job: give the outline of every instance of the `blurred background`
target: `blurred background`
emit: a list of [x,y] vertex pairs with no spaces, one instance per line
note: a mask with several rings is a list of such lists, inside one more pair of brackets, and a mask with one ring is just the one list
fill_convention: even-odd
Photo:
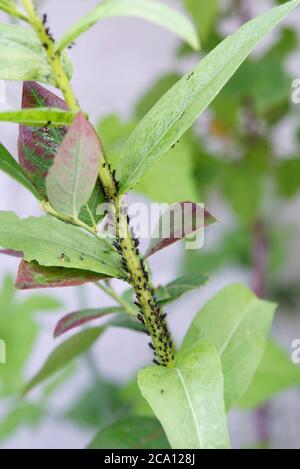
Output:
[[[193,317],[206,301],[224,286],[236,281],[247,283],[261,296],[279,302],[272,335],[283,348],[268,357],[270,373],[265,375],[252,394],[229,416],[233,448],[267,445],[276,448],[300,448],[300,366],[291,365],[292,342],[300,337],[299,209],[300,205],[300,103],[292,103],[292,82],[300,77],[300,18],[298,9],[283,25],[267,38],[227,86],[210,108],[182,140],[173,153],[165,157],[139,185],[131,200],[166,202],[189,200],[203,202],[220,222],[206,230],[204,248],[198,252],[184,250],[184,244],[171,247],[152,258],[151,265],[155,284],[164,284],[187,272],[208,272],[211,280],[205,287],[189,294],[170,307],[169,321],[177,342],[183,337]],[[100,426],[130,412],[144,412],[137,395],[134,379],[137,370],[151,359],[147,346],[147,338],[123,329],[110,329],[90,352],[45,385],[38,388],[23,399],[20,394],[23,384],[36,372],[59,341],[53,339],[53,329],[60,316],[84,306],[95,307],[112,305],[112,301],[93,285],[39,292],[15,292],[13,284],[19,260],[2,256],[1,260],[0,283],[0,337],[7,341],[8,363],[0,366],[0,448],[84,448]],[[234,31],[241,23],[280,2],[257,0],[223,0],[206,2],[206,15],[202,16],[195,0],[162,0],[172,6],[190,13],[199,28],[203,48],[200,54],[190,50],[173,35],[147,22],[126,18],[103,21],[81,37],[70,53],[74,66],[74,88],[81,104],[98,128],[109,158],[114,162],[125,139],[137,122],[175,81],[228,34]],[[60,37],[68,27],[98,3],[94,0],[44,0],[39,6],[41,13],[46,13],[55,37]],[[42,214],[38,204],[23,188],[1,173],[0,210],[12,210],[22,217]],[[7,83],[5,104],[0,104],[0,110],[20,108],[22,86],[17,83]],[[18,126],[0,123],[1,142],[16,156]],[[112,284],[120,294],[126,287],[115,280]],[[9,21],[5,14],[0,14],[1,21]]]

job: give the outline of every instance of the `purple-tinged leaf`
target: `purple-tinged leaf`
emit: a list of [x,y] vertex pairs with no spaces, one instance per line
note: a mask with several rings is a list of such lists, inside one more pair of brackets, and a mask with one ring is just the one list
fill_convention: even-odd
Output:
[[54,333],[54,337],[56,338],[69,331],[75,328],[83,325],[91,321],[102,318],[108,315],[115,313],[123,312],[124,308],[115,306],[117,307],[98,308],[82,310],[68,314],[61,319],[56,325]]
[[194,233],[203,228],[216,222],[216,218],[211,215],[202,205],[191,202],[179,202],[170,206],[161,216],[152,236],[148,249],[146,253],[146,257],[149,257],[157,252]]
[[89,200],[91,196],[97,180],[102,150],[99,138],[93,127],[81,111],[76,117],[72,125],[68,131],[54,159],[54,163],[49,170],[46,180],[46,186],[48,198],[53,207],[60,212],[70,216],[77,217],[81,209]]
[[[146,332],[145,327],[136,319],[126,314],[126,311],[122,307],[114,306],[116,307],[81,310],[77,312],[71,313],[61,319],[56,326],[54,333],[54,337],[56,338],[73,329],[95,320],[100,319],[108,315],[113,314],[112,318],[103,325],[104,329],[110,327],[117,328],[123,328],[139,332]],[[121,313],[119,314],[115,314],[113,313]]]
[[[20,128],[18,145],[19,153],[19,163],[29,178],[40,194],[42,199],[46,197],[46,178],[49,169],[52,165],[56,154],[67,132],[67,127],[44,127],[40,128],[23,126],[21,124]],[[61,99],[34,81],[24,82],[23,89],[22,108],[52,107],[64,110],[68,109],[66,103]],[[89,201],[81,210],[79,217],[83,222],[91,226],[95,225],[102,219],[102,215],[97,215],[96,211],[99,204],[105,201],[104,193],[99,178]]]
[[[20,125],[19,132],[18,148],[19,154],[19,163],[29,178],[43,198],[46,196],[45,178],[49,169],[53,162],[54,157],[67,131],[67,127],[29,127]],[[64,101],[37,83],[30,80],[30,82],[24,82],[23,89],[22,104],[22,108],[50,107],[68,110],[68,108]]]
[[22,260],[19,267],[15,285],[17,289],[24,290],[42,288],[47,288],[70,287],[82,285],[86,283],[97,282],[107,277],[92,272],[78,269],[72,269],[60,267],[45,267],[41,266],[36,262],[27,262]]
[[21,251],[17,251],[6,249],[8,250],[0,250],[0,254],[7,255],[13,257],[19,258],[23,258],[23,252]]

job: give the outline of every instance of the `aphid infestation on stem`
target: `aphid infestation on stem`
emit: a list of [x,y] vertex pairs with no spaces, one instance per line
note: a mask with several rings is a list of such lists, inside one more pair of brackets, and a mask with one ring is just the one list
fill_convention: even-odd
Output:
[[[119,188],[115,173],[107,162],[104,152],[102,152],[99,176],[108,202],[114,205],[114,216],[116,224],[118,252],[121,257],[123,269],[127,272],[132,286],[136,295],[139,312],[138,318],[147,329],[152,340],[151,344],[155,355],[155,362],[163,366],[172,366],[174,362],[174,356],[173,345],[168,328],[165,314],[163,314],[155,299],[155,291],[145,268],[144,262],[138,250],[138,241],[133,237],[128,224],[128,216],[124,204],[120,203]],[[75,112],[78,108],[78,102],[74,95],[70,82],[65,74],[59,51],[55,50],[55,42],[47,25],[47,15],[40,19],[31,0],[21,0],[27,13],[32,26],[36,31],[47,51],[49,63],[57,80],[58,85],[70,110]],[[51,206],[44,204],[44,208],[55,216]]]

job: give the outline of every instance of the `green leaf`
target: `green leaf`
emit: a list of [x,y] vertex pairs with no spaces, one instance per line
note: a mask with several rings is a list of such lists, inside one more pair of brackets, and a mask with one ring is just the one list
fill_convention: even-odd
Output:
[[227,175],[225,172],[224,185],[224,193],[230,204],[233,210],[243,223],[248,224],[252,223],[257,219],[261,206],[263,195],[263,190],[262,177],[258,174],[256,170],[252,169],[250,165],[243,162],[242,164],[237,163],[228,167],[227,170]]
[[[178,202],[184,200],[198,200],[198,195],[197,186],[193,176],[194,162],[193,147],[188,138],[183,138],[181,142],[168,152],[165,157],[157,162],[135,188],[135,191],[144,195],[153,201],[168,203]],[[135,121],[125,122],[121,121],[117,115],[111,115],[100,121],[98,131],[112,167],[116,167],[121,152],[126,140],[135,126]],[[139,112],[148,107],[154,99],[151,92],[145,98],[145,102],[141,103],[141,108]],[[160,92],[155,85],[154,95],[160,97]],[[152,184],[155,179],[156,183]]]
[[44,312],[47,310],[56,310],[59,306],[57,302],[45,296],[33,296],[29,297],[23,302],[19,301],[14,291],[13,281],[10,277],[6,277],[3,282],[0,291],[0,333],[1,339],[6,343],[7,361],[5,365],[0,365],[1,370],[0,377],[0,396],[10,396],[20,392],[22,386],[24,381],[24,368],[31,354],[38,335],[38,326],[33,315],[38,312]]
[[8,152],[6,148],[0,143],[0,169],[6,173],[31,192],[37,199],[42,200],[38,192],[25,173],[21,167],[15,160],[12,155]]
[[191,15],[196,25],[200,35],[201,41],[206,42],[209,37],[211,31],[213,27],[215,19],[219,9],[219,0],[182,0],[187,10]]
[[125,420],[116,422],[109,426],[102,428],[92,441],[88,448],[91,449],[136,449],[169,449],[170,447],[159,422],[154,419],[143,417],[132,417]]
[[26,262],[22,260],[19,267],[15,284],[15,287],[20,290],[25,290],[41,288],[47,288],[70,287],[79,286],[88,283],[94,283],[107,277],[107,275],[101,274],[97,274],[93,272],[85,270],[60,267],[45,267],[40,265],[36,262]]
[[157,366],[152,366],[140,371],[138,377],[138,381],[141,392],[152,408],[162,425],[173,449],[219,449],[228,447],[229,443],[223,394],[223,378],[220,360],[213,346],[208,341],[201,341],[192,347],[182,349],[176,358],[174,369]]
[[71,125],[76,115],[76,113],[60,109],[50,108],[44,108],[40,108],[32,109],[24,109],[16,111],[10,111],[0,112],[0,121],[18,123],[27,126],[34,126],[43,127],[49,126],[58,127]]
[[64,415],[66,419],[78,425],[80,428],[85,427],[98,429],[103,426],[110,424],[118,415],[118,418],[124,415],[129,415],[130,410],[128,405],[125,409],[125,403],[121,395],[119,386],[107,381],[102,376],[96,384],[90,386],[73,402],[71,406]]
[[148,197],[152,201],[172,204],[184,200],[198,200],[197,184],[193,175],[194,168],[193,161],[193,150],[188,139],[184,138],[160,160],[155,163],[149,171],[135,187],[135,191]]
[[291,358],[281,346],[272,341],[268,341],[266,349],[261,362],[256,372],[253,380],[246,392],[238,403],[238,406],[244,409],[254,409],[263,404],[270,398],[283,391],[295,386],[300,386],[300,369],[291,360]]
[[170,149],[193,123],[196,119],[209,105],[243,62],[264,36],[270,32],[277,24],[299,5],[300,0],[295,0],[270,10],[244,25],[233,35],[228,37],[217,47],[201,61],[191,74],[185,76],[162,97],[136,128],[128,139],[118,165],[117,177],[120,182],[120,190],[124,193],[135,186],[152,165]]
[[195,49],[199,49],[199,43],[196,31],[193,25],[188,18],[177,11],[160,2],[152,0],[106,0],[96,7],[76,23],[64,36],[59,42],[57,48],[61,51],[65,48],[84,32],[88,30],[99,21],[105,18],[122,16],[137,17],[153,22],[167,29],[176,34],[187,42]]
[[[184,295],[193,290],[205,285],[208,280],[208,276],[200,272],[194,272],[194,273],[183,276],[171,282],[166,285],[159,285],[155,290],[155,294],[157,302],[162,306],[166,305],[175,301],[182,297]],[[122,296],[127,302],[132,303],[134,295],[133,289],[130,288],[124,292]]]
[[277,181],[280,191],[283,196],[287,198],[291,198],[295,196],[300,190],[300,180],[299,176],[300,166],[300,158],[289,159],[281,162],[277,170]]
[[40,370],[26,385],[23,392],[25,394],[63,368],[80,355],[87,351],[96,341],[103,332],[103,328],[93,328],[85,330],[76,335],[73,336],[58,346],[50,355]]
[[33,404],[26,404],[20,404],[16,407],[11,410],[1,419],[0,428],[0,440],[5,440],[13,434],[22,427],[36,427],[40,422],[44,414],[43,410],[39,407]]
[[[39,39],[34,31],[17,25],[7,24],[0,23],[0,64],[1,62],[0,77],[1,80],[15,80],[19,81],[34,80],[51,85],[56,86],[56,81],[51,68],[48,62],[46,53]],[[72,66],[66,53],[63,53],[62,58],[68,76],[71,77],[72,73]]]
[[100,165],[100,156],[102,153],[101,145],[98,137],[92,126],[86,119],[83,113],[79,113],[76,117],[73,123],[65,137],[54,159],[53,164],[49,170],[46,179],[46,186],[48,198],[53,207],[61,213],[77,218],[82,207],[87,204],[91,196],[98,177],[98,172]]
[[19,250],[24,252],[24,259],[29,262],[36,261],[41,265],[46,266],[54,266],[88,270],[109,276],[120,277],[124,274],[121,265],[120,257],[106,241],[89,236],[76,227],[71,225],[66,224],[52,217],[47,217],[20,219],[11,212],[0,212],[0,246],[9,249]]
[[159,303],[166,304],[173,302],[192,290],[196,289],[206,284],[208,280],[208,276],[202,273],[186,275],[175,280],[164,286],[159,286],[155,292],[156,298]]
[[202,339],[206,339],[213,343],[221,359],[224,377],[224,392],[226,408],[228,410],[238,401],[245,392],[251,382],[264,353],[267,338],[271,325],[276,305],[272,303],[258,299],[251,290],[242,285],[234,284],[225,288],[209,301],[196,316],[184,340],[184,346],[187,347]]

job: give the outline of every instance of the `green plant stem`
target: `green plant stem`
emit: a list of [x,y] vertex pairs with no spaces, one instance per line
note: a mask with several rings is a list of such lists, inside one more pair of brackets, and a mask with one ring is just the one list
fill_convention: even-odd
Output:
[[0,3],[0,9],[9,15],[10,15],[10,17],[16,18],[26,22],[29,22],[29,20],[26,15],[25,15],[14,5],[7,4],[7,5],[1,2]]
[[100,283],[96,283],[95,285],[113,299],[120,305],[124,307],[125,308],[127,313],[132,316],[137,317],[137,310],[133,307],[120,296],[109,286],[104,286],[104,285]]
[[146,270],[144,261],[140,255],[130,230],[124,200],[119,198],[117,184],[106,161],[104,161],[100,169],[100,179],[107,197],[114,209],[114,214],[116,226],[116,233],[122,257],[126,265],[130,278],[130,282],[135,292],[138,306],[140,310],[139,318],[145,325],[151,337],[152,342],[151,345],[155,352],[156,360],[160,365],[171,367],[174,365],[174,350],[172,342],[165,317],[155,298],[155,290]]
[[[137,316],[146,327],[151,339],[150,345],[155,354],[155,362],[163,366],[170,367],[174,366],[174,349],[167,323],[164,315],[156,300],[154,287],[146,270],[144,261],[140,255],[130,230],[127,214],[123,201],[119,196],[117,184],[109,166],[104,156],[104,161],[99,170],[99,176],[108,201],[111,205],[116,226],[116,232],[119,252],[122,257],[124,266],[128,273],[128,281],[134,290],[140,312]],[[56,78],[58,87],[60,88],[71,111],[76,111],[80,110],[69,80],[64,70],[60,52],[56,50],[55,43],[49,36],[42,21],[38,15],[31,0],[21,0],[32,26],[39,37],[47,53],[48,61]],[[80,220],[65,216],[54,210],[49,203],[44,202],[43,206],[46,212],[62,220],[76,225],[86,230],[95,236],[101,238],[95,229],[84,224]]]
[[49,35],[46,30],[45,26],[37,13],[35,8],[31,0],[21,0],[22,4],[28,15],[28,18],[31,25],[40,39],[47,54],[48,60],[51,66],[57,82],[57,84],[63,94],[70,111],[79,111],[79,106],[61,60],[61,53],[55,50],[55,42]]

